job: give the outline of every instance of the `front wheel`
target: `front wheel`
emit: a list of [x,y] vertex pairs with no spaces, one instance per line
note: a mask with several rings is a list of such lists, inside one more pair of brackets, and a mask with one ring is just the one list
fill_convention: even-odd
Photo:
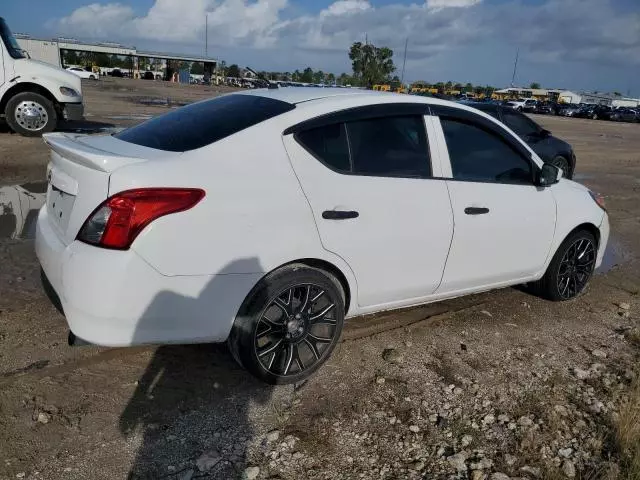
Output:
[[16,95],[9,99],[6,105],[5,114],[6,121],[12,130],[21,135],[35,137],[54,130],[58,121],[56,111],[51,101],[39,94],[32,92],[24,92]]
[[593,234],[586,230],[579,230],[569,235],[559,247],[542,279],[533,285],[534,290],[543,297],[553,301],[564,301],[577,297],[584,289],[593,273],[597,255],[597,243]]
[[280,384],[295,383],[306,379],[328,359],[339,339],[343,325],[345,310],[344,294],[338,280],[327,272],[300,264],[293,264],[273,272],[259,282],[245,300],[235,321],[228,341],[229,347],[235,359],[254,376],[269,384]]

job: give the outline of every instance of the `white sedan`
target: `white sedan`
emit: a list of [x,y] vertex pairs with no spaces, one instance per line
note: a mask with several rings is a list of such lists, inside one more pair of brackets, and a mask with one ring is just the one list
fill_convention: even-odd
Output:
[[544,163],[519,137],[492,117],[467,106],[429,98],[346,89],[283,88],[234,93],[187,106],[110,136],[88,136],[64,133],[46,134],[45,141],[51,148],[47,202],[38,215],[36,248],[46,289],[63,310],[71,330],[70,342],[117,346],[150,343],[188,343],[227,341],[236,359],[255,376],[269,383],[295,382],[307,377],[326,361],[338,340],[346,317],[416,305],[516,284],[532,283],[538,293],[551,300],[568,300],[580,294],[603,257],[609,233],[608,218],[601,199],[581,185],[563,178],[560,169]]
[[88,71],[78,67],[67,67],[66,70],[84,79],[91,79],[95,80],[97,78],[97,74],[93,73],[92,71]]

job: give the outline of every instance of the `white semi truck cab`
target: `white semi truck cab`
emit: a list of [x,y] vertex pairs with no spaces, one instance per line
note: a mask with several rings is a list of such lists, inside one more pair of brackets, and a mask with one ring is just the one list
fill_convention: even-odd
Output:
[[81,120],[83,116],[83,101],[80,78],[74,74],[48,64],[30,59],[19,46],[4,19],[0,17],[0,115],[14,132],[27,136],[38,136],[54,130],[61,120]]

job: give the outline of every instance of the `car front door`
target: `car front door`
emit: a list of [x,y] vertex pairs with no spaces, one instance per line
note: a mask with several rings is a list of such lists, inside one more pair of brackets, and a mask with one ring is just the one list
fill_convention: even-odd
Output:
[[449,160],[448,184],[454,215],[455,231],[441,286],[437,293],[460,292],[494,287],[526,281],[541,272],[550,250],[555,230],[556,210],[555,200],[550,190],[535,186],[534,179],[538,166],[531,160],[529,151],[504,129],[494,122],[474,113],[451,107],[434,107],[439,118],[433,120],[440,125]]
[[324,124],[312,123],[296,129],[295,134],[284,134],[284,142],[291,161],[314,215],[323,247],[345,259],[355,275],[358,289],[357,301],[363,311],[384,305],[399,306],[412,303],[434,292],[440,284],[453,232],[453,217],[446,181],[431,178],[441,174],[438,161],[432,168],[427,129],[433,128],[430,115],[424,116],[425,106],[416,112],[415,105],[408,105],[409,111],[405,113],[397,106],[381,105],[348,112],[343,119],[340,113],[323,120]]

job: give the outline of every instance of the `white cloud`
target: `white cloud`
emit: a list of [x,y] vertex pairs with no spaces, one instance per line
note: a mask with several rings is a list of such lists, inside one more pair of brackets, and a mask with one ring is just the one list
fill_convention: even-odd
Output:
[[344,62],[346,51],[351,43],[368,37],[373,43],[402,50],[405,38],[409,38],[409,61],[414,63],[447,53],[456,62],[456,50],[476,48],[481,45],[520,48],[522,56],[552,63],[572,61],[626,65],[640,65],[640,12],[619,14],[617,0],[544,0],[539,4],[510,0],[497,4],[484,3],[480,0],[426,0],[411,4],[399,3],[376,6],[372,0],[337,0],[324,9],[312,14],[296,14],[295,0],[167,0],[155,0],[153,6],[142,15],[136,15],[132,8],[120,3],[92,4],[79,8],[53,23],[57,34],[117,41],[132,41],[143,40],[160,44],[180,44],[199,52],[203,44],[205,16],[208,12],[209,42],[219,47],[234,48],[240,46],[279,49],[284,52],[295,50],[340,56]]
[[480,3],[483,0],[426,0],[426,4],[428,8],[436,9],[454,7],[469,7]]

